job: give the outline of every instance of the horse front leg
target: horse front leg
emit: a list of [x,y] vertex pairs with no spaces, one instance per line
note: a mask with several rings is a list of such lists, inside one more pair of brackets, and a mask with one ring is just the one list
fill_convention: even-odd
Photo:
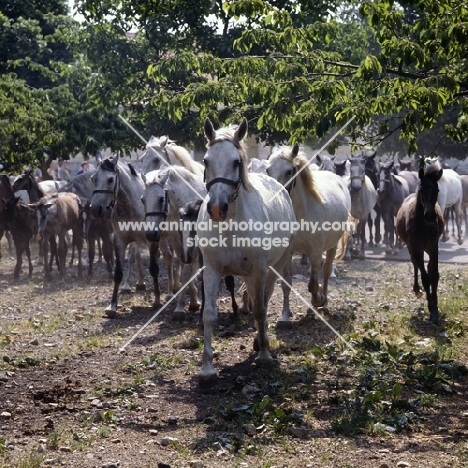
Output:
[[159,251],[159,245],[156,243],[149,243],[149,250],[150,260],[149,269],[150,273],[153,279],[153,283],[154,297],[153,308],[158,309],[162,306],[160,298],[159,275],[159,267],[158,263]]
[[59,235],[58,251],[59,267],[60,278],[64,281],[66,270],[66,266],[67,244],[65,236],[65,235]]
[[163,258],[163,260],[166,266],[168,279],[168,291],[165,297],[167,301],[168,300],[173,297],[174,293],[174,280],[173,257],[173,253],[170,247],[167,239],[165,239],[160,241],[159,248]]
[[311,299],[312,305],[316,307],[320,307],[324,305],[326,301],[326,297],[322,293],[322,288],[319,283],[319,276],[322,269],[322,255],[320,251],[318,254],[310,255],[309,258],[311,266],[310,273],[310,277],[308,287],[308,289],[311,294]]
[[73,234],[73,245],[76,246],[78,258],[78,266],[77,277],[81,279],[82,277],[82,255],[83,243],[83,239],[82,235],[83,229],[82,225],[79,225],[74,229]]
[[136,242],[135,247],[136,247],[135,258],[137,269],[138,278],[136,286],[136,291],[145,291],[146,289],[146,284],[145,284],[143,271],[141,263],[141,259],[140,246]]
[[361,219],[363,220],[359,220],[358,229],[357,227],[358,233],[358,238],[360,242],[359,257],[360,260],[365,260],[366,257],[365,252],[365,227],[366,227],[365,223],[365,219]]
[[113,292],[110,305],[105,309],[105,317],[109,318],[113,318],[117,316],[118,295],[120,284],[123,278],[123,263],[125,256],[126,244],[121,240],[115,239],[114,245],[116,261],[115,262],[114,279],[114,283]]
[[[42,255],[43,259],[44,275],[44,279],[47,281],[51,281],[51,278],[50,265],[48,261],[49,245],[49,236],[45,235],[44,236],[42,242]],[[51,252],[51,257],[53,257],[53,252]]]
[[371,213],[369,213],[367,219],[367,223],[369,231],[369,240],[368,245],[370,246],[374,246],[373,229],[373,224],[374,224]]
[[87,238],[88,261],[88,265],[87,280],[91,279],[93,275],[93,266],[95,254],[95,243],[96,239],[94,233],[92,230],[92,226],[88,233]]
[[[291,315],[290,304],[290,285],[292,284],[291,267],[292,259],[289,259],[284,267],[283,272],[284,281],[281,282],[281,285],[283,296],[282,316],[277,323],[277,327],[280,329],[292,329]],[[267,294],[270,292],[266,290]],[[267,284],[267,289],[269,286]]]
[[457,236],[458,234],[457,241],[458,245],[462,245],[463,243],[464,234],[463,229],[463,216],[461,202],[459,202],[455,205],[454,210],[454,215],[455,221],[457,228]]
[[[24,246],[19,243],[15,242],[16,258],[16,264],[14,270],[14,280],[18,280],[21,269],[22,263],[22,256],[24,248]],[[31,264],[30,267],[30,273],[29,277],[31,277]],[[28,254],[28,259],[30,258]]]
[[430,280],[430,290],[431,294],[430,299],[428,296],[428,307],[430,314],[430,321],[435,324],[437,324],[439,320],[437,287],[438,289],[439,276],[440,278],[438,267],[438,245],[436,244],[429,253],[428,273]]
[[323,302],[322,307],[327,310],[326,306],[328,302],[328,287],[329,279],[331,275],[333,268],[333,263],[336,255],[337,247],[332,248],[326,251],[326,258],[322,268],[323,272],[323,283],[322,288]]
[[31,259],[31,254],[30,249],[29,240],[27,240],[24,247],[28,261],[29,273],[28,277],[31,278],[32,276],[33,271],[33,267]]
[[265,284],[267,273],[266,271],[258,271],[255,279],[254,279],[248,283],[248,288],[249,296],[252,301],[252,311],[254,320],[254,324],[257,332],[254,342],[254,349],[259,351],[255,361],[259,365],[268,365],[272,363],[273,359],[269,351],[268,325],[267,310],[267,298],[269,294],[266,290],[266,284]]
[[212,363],[213,359],[212,338],[214,330],[217,324],[218,314],[216,303],[221,276],[220,273],[208,265],[203,271],[204,303],[203,317],[204,335],[204,348],[202,356],[202,366],[198,374],[200,384],[211,383],[217,379],[217,372]]
[[376,216],[374,221],[375,229],[375,244],[379,244],[382,240],[381,235],[381,217],[382,219],[380,206],[376,204],[374,207],[374,211],[376,212]]

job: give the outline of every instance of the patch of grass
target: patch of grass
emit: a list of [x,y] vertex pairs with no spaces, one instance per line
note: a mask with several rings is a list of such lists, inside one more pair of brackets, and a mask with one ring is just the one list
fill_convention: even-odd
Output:
[[1,463],[0,468],[40,468],[43,466],[44,456],[38,453],[31,453],[23,455],[18,459],[14,461],[10,461],[6,464]]
[[[357,379],[352,381],[352,392],[338,392],[334,397],[334,403],[344,407],[344,413],[332,422],[332,427],[336,432],[349,436],[361,433],[384,433],[389,430],[394,431],[401,431],[419,421],[418,412],[420,407],[435,403],[433,395],[443,391],[452,393],[454,381],[459,379],[468,372],[466,367],[453,361],[445,350],[437,349],[435,351],[418,354],[400,348],[387,342],[383,343],[377,336],[377,332],[371,332],[367,335],[351,339],[358,352],[348,363],[357,371]],[[411,398],[415,391],[419,395],[431,395],[424,398],[420,396]]]
[[154,378],[164,378],[167,371],[180,366],[184,362],[184,357],[181,355],[171,355],[155,354],[146,359],[143,360],[143,364],[149,369],[154,370]]

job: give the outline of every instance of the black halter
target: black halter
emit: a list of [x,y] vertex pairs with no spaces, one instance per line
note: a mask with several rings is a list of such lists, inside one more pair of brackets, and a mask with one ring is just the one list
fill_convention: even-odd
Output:
[[165,199],[164,206],[162,211],[157,211],[149,212],[145,213],[145,218],[146,218],[150,216],[161,216],[167,217],[168,211],[168,194],[166,189],[165,192]]
[[204,179],[206,186],[208,192],[215,183],[223,183],[234,187],[235,189],[233,193],[228,197],[228,202],[231,203],[237,198],[242,180],[241,176],[242,174],[243,166],[242,159],[239,162],[239,175],[237,181],[235,181],[221,177],[215,178],[208,182],[206,182],[206,168],[204,174]]

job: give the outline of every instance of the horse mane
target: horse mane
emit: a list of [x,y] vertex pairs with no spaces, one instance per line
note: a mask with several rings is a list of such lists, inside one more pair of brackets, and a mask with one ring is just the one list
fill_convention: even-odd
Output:
[[[301,171],[299,174],[303,183],[306,188],[320,204],[322,200],[318,191],[316,187],[312,172],[308,166],[309,162],[304,152],[300,150],[296,157],[294,157],[291,161],[294,167],[299,171]],[[293,154],[291,151],[291,158]]]
[[175,144],[172,141],[171,144],[167,146],[167,150],[172,152],[175,157],[179,162],[181,166],[185,168],[192,173],[196,171],[196,169],[194,166],[194,161],[190,155],[190,154],[185,148]]
[[313,176],[313,172],[310,168],[309,161],[303,150],[300,150],[295,156],[293,149],[289,146],[281,146],[276,154],[276,157],[281,158],[291,163],[300,173],[299,175],[307,191],[312,194],[315,199],[320,203],[323,203],[319,193],[316,187]]
[[232,143],[236,148],[238,150],[241,161],[240,172],[240,179],[243,186],[247,191],[251,191],[252,187],[249,178],[247,169],[249,162],[247,155],[246,148],[245,144],[243,140],[239,141],[235,136],[235,133],[239,126],[240,125],[235,124],[231,124],[226,127],[219,128],[216,132],[216,137],[207,143],[207,149],[217,143],[224,141],[228,141]]

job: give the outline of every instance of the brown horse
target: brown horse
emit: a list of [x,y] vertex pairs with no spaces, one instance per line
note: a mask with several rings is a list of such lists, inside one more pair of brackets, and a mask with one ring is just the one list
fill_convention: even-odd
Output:
[[[439,319],[437,299],[437,288],[439,279],[438,262],[438,241],[444,230],[444,221],[443,214],[437,202],[439,190],[437,181],[442,177],[443,170],[438,162],[419,170],[420,185],[417,192],[407,197],[398,211],[396,221],[396,232],[407,246],[414,269],[414,281],[413,290],[418,297],[422,295],[418,280],[418,269],[420,272],[423,285],[426,294],[431,323],[437,324]],[[429,259],[426,272],[424,263],[424,252],[428,253]]]

